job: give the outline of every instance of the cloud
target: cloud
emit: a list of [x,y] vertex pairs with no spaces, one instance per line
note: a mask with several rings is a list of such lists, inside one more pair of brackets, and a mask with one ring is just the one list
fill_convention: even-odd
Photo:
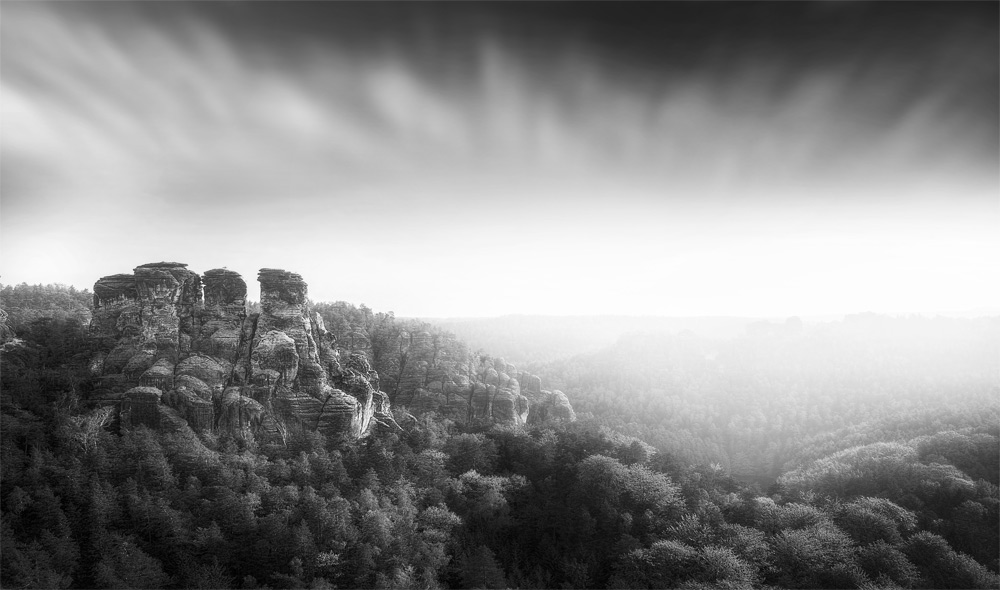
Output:
[[[248,198],[331,193],[360,184],[441,174],[619,175],[622,179],[645,177],[664,186],[735,193],[749,189],[773,191],[832,181],[917,183],[936,176],[951,179],[981,173],[983,157],[962,140],[974,113],[949,112],[952,102],[946,89],[915,97],[900,92],[917,73],[873,79],[894,69],[894,62],[868,66],[853,62],[810,72],[792,59],[783,64],[746,62],[736,75],[722,67],[639,80],[600,63],[587,47],[553,43],[553,56],[532,62],[505,37],[485,35],[470,43],[470,55],[439,55],[442,61],[472,62],[455,73],[436,75],[407,54],[407,47],[310,46],[254,44],[233,36],[192,11],[166,23],[145,19],[139,10],[125,26],[60,6],[11,5],[4,37],[4,117],[14,130],[5,136],[4,153],[20,159],[47,160],[64,173],[52,176],[53,183],[105,182],[94,170],[104,170],[137,199],[153,192],[178,201],[211,199],[222,207]],[[899,110],[885,115],[887,101]]]
[[[110,273],[158,258],[203,259],[203,245],[216,243],[250,265],[279,264],[314,277],[345,251],[379,272],[351,300],[374,303],[373,291],[391,307],[397,276],[419,281],[428,272],[408,261],[417,258],[447,269],[434,282],[443,291],[479,293],[484,264],[523,268],[520,275],[558,282],[545,305],[551,310],[589,288],[594,275],[613,277],[615,284],[646,284],[645,306],[655,306],[665,285],[649,285],[649,261],[662,262],[681,282],[701,286],[688,296],[695,303],[723,282],[699,278],[699,268],[781,278],[783,265],[754,235],[774,235],[794,243],[796,233],[830,235],[865,218],[878,221],[862,233],[895,232],[910,244],[920,239],[896,222],[908,216],[952,236],[996,218],[997,148],[994,135],[983,134],[979,103],[963,95],[996,73],[987,64],[909,63],[891,55],[850,54],[809,67],[809,59],[752,52],[728,63],[705,58],[700,68],[661,67],[653,60],[621,65],[602,48],[566,36],[529,43],[488,24],[459,34],[461,42],[431,42],[418,51],[409,37],[387,35],[381,42],[247,34],[189,4],[158,6],[12,3],[3,7],[2,146],[4,250],[6,274],[32,266],[25,245],[67,237],[120,258]],[[846,237],[815,260],[856,263],[864,258]],[[125,238],[92,228],[131,228],[143,239],[123,253],[108,244]],[[325,298],[351,297],[331,278]],[[672,254],[687,249],[693,262],[672,266]],[[950,242],[952,252],[966,256],[972,246]],[[438,293],[413,294],[431,307]],[[594,302],[610,302],[614,293],[594,294]],[[864,246],[896,258],[876,242]]]

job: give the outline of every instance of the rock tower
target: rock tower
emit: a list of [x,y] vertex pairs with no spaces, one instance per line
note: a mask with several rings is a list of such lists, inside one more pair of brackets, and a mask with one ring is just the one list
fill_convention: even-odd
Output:
[[355,440],[367,435],[375,423],[393,424],[386,395],[378,389],[378,378],[363,355],[353,355],[343,363],[330,344],[321,319],[307,308],[307,285],[300,275],[277,269],[261,269],[258,277],[261,287],[261,313],[247,313],[247,285],[238,273],[224,269],[212,269],[199,276],[180,263],[164,262],[140,265],[132,274],[117,274],[101,278],[94,285],[94,314],[90,332],[101,350],[90,365],[102,383],[98,397],[119,407],[125,425],[145,424],[154,427],[185,422],[193,428],[283,440],[291,427],[316,430],[341,440]]

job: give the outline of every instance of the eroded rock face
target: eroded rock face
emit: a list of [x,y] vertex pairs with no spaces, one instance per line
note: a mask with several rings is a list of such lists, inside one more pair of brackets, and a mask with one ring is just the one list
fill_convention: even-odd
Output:
[[144,372],[139,379],[141,385],[155,387],[163,391],[168,391],[173,389],[174,375],[175,365],[166,359],[160,359]]
[[246,303],[247,285],[238,273],[224,269],[214,269],[206,272],[202,279],[204,287],[204,306],[201,314],[199,332],[197,342],[197,350],[216,357],[235,363],[238,357],[243,325],[247,317]]
[[541,380],[538,376],[526,373],[522,373],[520,377],[520,386],[523,392],[527,395],[536,394],[536,395],[541,393]]
[[529,402],[525,397],[515,393],[508,389],[501,389],[492,400],[492,415],[494,419],[502,422],[522,425],[526,423],[529,415]]
[[94,337],[118,340],[138,336],[141,330],[139,299],[135,274],[117,274],[103,277],[94,284],[94,309],[91,325],[91,332]]
[[212,401],[204,399],[194,392],[185,387],[181,387],[165,394],[166,402],[184,418],[192,429],[198,431],[209,431],[213,430],[215,413]]
[[[518,373],[516,367],[501,358],[485,361],[470,375],[433,375],[429,372],[426,385],[422,386],[401,382],[401,389],[407,393],[395,401],[415,413],[438,412],[460,421],[470,420],[482,423],[495,423],[517,425],[556,420],[575,421],[575,414],[566,396],[561,393],[554,397],[552,392],[541,390],[541,379],[537,376],[522,372]],[[420,375],[426,374],[422,367],[414,372]]]
[[251,355],[251,383],[268,386],[281,384],[286,385],[293,384],[297,377],[300,358],[297,351],[296,342],[284,332],[276,330],[271,330],[257,339]]
[[95,337],[117,341],[118,346],[138,348],[152,354],[155,361],[163,357],[175,363],[181,354],[190,351],[192,326],[196,323],[195,312],[201,304],[201,281],[198,275],[186,269],[186,265],[172,262],[161,262],[142,265],[134,269],[134,274],[120,274],[103,277],[94,286],[94,313],[91,329]]
[[192,327],[194,323],[194,311],[202,302],[201,281],[199,275],[186,269],[186,265],[177,263],[154,263],[136,267],[135,273],[140,304],[143,342],[154,342],[157,347],[156,353],[158,358],[167,358],[176,363],[179,353],[190,351]]
[[533,404],[529,417],[529,423],[558,422],[572,422],[576,420],[576,415],[566,395],[562,392],[558,390],[552,391],[542,391],[539,402]]
[[316,341],[310,313],[307,308],[307,285],[298,274],[275,269],[261,269],[258,276],[261,286],[261,313],[257,321],[253,343],[254,355],[265,336],[275,331],[280,331],[293,341],[297,356],[295,377],[290,378],[297,387],[316,395],[321,394],[327,382],[327,376],[321,366],[319,345]]
[[212,390],[207,384],[196,377],[188,375],[176,375],[174,379],[174,386],[178,391],[183,390],[189,391],[205,401],[211,401],[213,397]]
[[165,262],[137,266],[133,274],[112,275],[98,280],[94,288],[95,311],[91,331],[106,352],[96,354],[90,367],[106,389],[99,394],[108,399],[119,399],[126,426],[144,424],[154,427],[167,415],[171,424],[183,419],[195,430],[216,430],[244,436],[284,437],[291,426],[314,429],[333,437],[350,440],[366,436],[379,418],[391,421],[387,396],[379,390],[379,378],[363,355],[354,355],[344,368],[320,317],[308,309],[306,284],[300,275],[276,269],[260,269],[261,313],[248,315],[246,305],[247,285],[237,272],[215,268],[200,276],[179,263]]

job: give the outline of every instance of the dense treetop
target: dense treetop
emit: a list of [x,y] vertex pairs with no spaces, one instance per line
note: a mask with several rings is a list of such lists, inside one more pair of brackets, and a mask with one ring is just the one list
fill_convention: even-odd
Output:
[[[608,351],[539,367],[543,379],[567,392],[585,415],[578,423],[512,427],[456,420],[437,414],[396,412],[403,430],[381,429],[356,444],[335,444],[307,427],[291,431],[284,445],[180,429],[122,428],[112,409],[91,404],[86,328],[69,315],[31,320],[3,347],[0,404],[0,576],[4,587],[299,588],[367,587],[390,588],[668,588],[993,588],[1000,585],[997,403],[983,347],[993,346],[994,324],[951,324],[952,336],[933,342],[905,335],[913,325],[904,322],[897,336],[862,334],[849,321],[820,332],[773,333],[713,342],[688,335],[632,335]],[[478,355],[435,327],[340,303],[315,306],[343,350],[363,351],[385,371],[384,388],[404,397],[411,363],[425,376],[435,370],[460,372]],[[729,475],[742,469],[774,476],[767,484],[747,483]]]
[[35,320],[42,318],[66,319],[73,318],[85,325],[90,321],[93,295],[87,290],[79,290],[72,286],[58,284],[40,285],[30,285],[22,283],[18,285],[5,285],[0,288],[0,306],[9,316],[9,321],[15,330],[26,326]]

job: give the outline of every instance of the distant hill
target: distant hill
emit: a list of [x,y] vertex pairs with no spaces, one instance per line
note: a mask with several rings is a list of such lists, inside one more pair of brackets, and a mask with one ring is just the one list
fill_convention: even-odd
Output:
[[760,319],[733,317],[696,317],[692,318],[645,316],[566,316],[508,315],[490,318],[422,318],[427,321],[451,332],[475,349],[481,348],[514,363],[545,362],[591,352],[613,344],[623,335],[634,332],[664,331],[669,332],[690,331],[703,338],[731,338],[745,333],[748,326]]
[[578,414],[692,463],[715,464],[739,476],[773,476],[851,447],[887,441],[899,442],[945,430],[993,426],[995,436],[1000,400],[996,376],[1000,367],[1000,318],[954,318],[896,317],[869,313],[849,315],[841,321],[801,325],[794,321],[749,323],[744,334],[728,339],[707,339],[690,333],[635,332],[598,351],[551,362],[531,369],[543,378],[542,387],[565,392]]

